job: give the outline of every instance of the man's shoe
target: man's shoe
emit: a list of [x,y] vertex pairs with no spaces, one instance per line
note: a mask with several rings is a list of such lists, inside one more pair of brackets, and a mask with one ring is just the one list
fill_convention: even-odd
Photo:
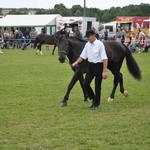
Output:
[[90,106],[88,107],[91,108],[94,106],[94,100],[92,100],[92,102]]
[[92,110],[94,110],[98,109],[98,106],[95,106],[91,107]]
[[90,108],[92,108],[94,106],[93,102],[89,107]]

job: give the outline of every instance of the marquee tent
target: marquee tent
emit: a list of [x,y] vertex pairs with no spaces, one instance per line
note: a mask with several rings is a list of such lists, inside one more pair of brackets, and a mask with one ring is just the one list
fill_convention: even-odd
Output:
[[54,26],[56,29],[56,18],[61,16],[58,14],[51,14],[49,15],[7,15],[4,17],[0,19],[0,27],[46,27],[46,32],[47,30],[50,34],[51,29],[52,31]]

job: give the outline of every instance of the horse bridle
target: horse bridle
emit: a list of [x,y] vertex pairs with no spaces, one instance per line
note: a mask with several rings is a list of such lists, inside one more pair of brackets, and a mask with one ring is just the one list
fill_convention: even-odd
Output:
[[[67,52],[65,51],[59,51],[59,53],[63,53],[67,56]],[[68,62],[65,62],[69,64],[69,60],[68,57],[64,57],[66,58],[64,59]]]

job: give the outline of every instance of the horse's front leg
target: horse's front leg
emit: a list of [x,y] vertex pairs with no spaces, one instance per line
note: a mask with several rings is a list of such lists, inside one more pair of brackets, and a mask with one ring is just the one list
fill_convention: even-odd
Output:
[[52,53],[53,56],[54,54],[54,52],[56,48],[56,45],[54,45]]
[[79,76],[81,75],[81,72],[77,70],[76,70],[68,86],[67,91],[64,97],[62,102],[61,103],[62,108],[63,107],[67,106],[67,102],[69,98],[69,95],[76,82],[79,80]]
[[80,83],[84,96],[84,100],[82,101],[86,102],[88,98],[88,95],[83,85],[83,83],[84,79],[83,74],[81,74],[79,79]]

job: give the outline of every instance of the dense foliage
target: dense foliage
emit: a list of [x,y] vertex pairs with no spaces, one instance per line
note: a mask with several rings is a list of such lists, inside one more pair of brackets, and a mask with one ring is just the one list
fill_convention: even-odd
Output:
[[[86,16],[91,17],[96,17],[97,19],[97,21],[103,22],[107,22],[112,21],[116,19],[116,16],[150,16],[150,4],[142,3],[139,5],[131,5],[127,6],[120,8],[122,7],[112,7],[109,9],[102,10],[98,8],[86,8]],[[71,9],[67,8],[66,7],[64,4],[60,3],[61,4],[57,4],[51,9],[31,9],[36,11],[36,14],[59,14],[63,16],[83,16],[84,10],[84,8],[79,5],[73,5]],[[22,9],[13,9],[8,13],[11,14],[27,14],[30,9],[24,8],[20,8]],[[1,14],[2,10],[0,7],[0,12]]]

